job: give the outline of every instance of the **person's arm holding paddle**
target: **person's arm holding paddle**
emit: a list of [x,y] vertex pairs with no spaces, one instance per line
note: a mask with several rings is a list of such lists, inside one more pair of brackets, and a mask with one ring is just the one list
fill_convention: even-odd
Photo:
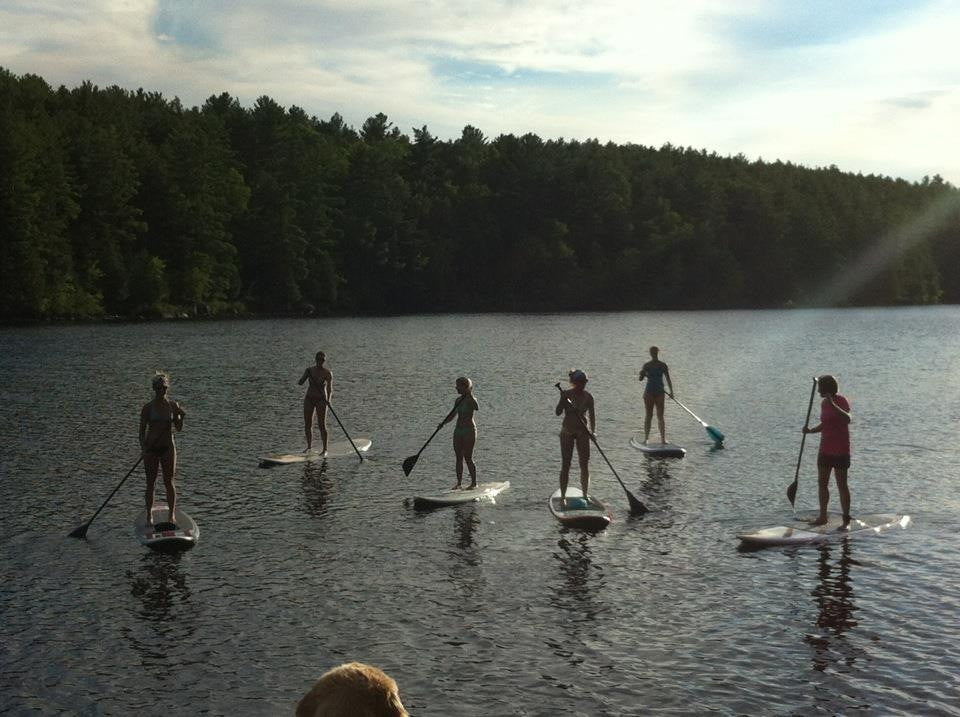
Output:
[[674,398],[674,390],[672,385],[672,381],[670,376],[668,367],[664,363],[663,372],[664,376],[668,388],[667,393],[671,398]]

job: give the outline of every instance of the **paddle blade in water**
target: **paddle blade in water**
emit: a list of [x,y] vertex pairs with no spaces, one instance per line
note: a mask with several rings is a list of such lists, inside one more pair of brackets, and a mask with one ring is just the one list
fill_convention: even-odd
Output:
[[648,512],[648,510],[644,504],[631,493],[629,491],[625,491],[628,499],[631,514],[638,515]]
[[88,524],[83,524],[85,525],[79,527],[70,533],[69,537],[84,539],[86,536]]
[[716,428],[712,426],[707,426],[706,430],[708,434],[716,443],[721,444],[725,439],[725,435]]
[[794,505],[798,486],[798,482],[796,480],[788,486],[786,493],[789,501],[793,507]]
[[415,455],[407,458],[403,461],[402,468],[405,475],[409,476],[413,468],[416,464],[419,456]]

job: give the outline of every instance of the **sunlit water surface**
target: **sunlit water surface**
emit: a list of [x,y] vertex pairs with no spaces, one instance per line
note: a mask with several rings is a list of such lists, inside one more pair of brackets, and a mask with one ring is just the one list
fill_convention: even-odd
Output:
[[[396,679],[413,715],[852,714],[960,714],[958,426],[960,422],[960,308],[933,309],[429,317],[68,326],[0,329],[0,502],[5,516],[0,531],[0,710],[15,714],[287,714],[319,674],[344,660],[361,660],[380,666]],[[853,512],[909,512],[911,527],[828,546],[739,552],[736,534],[792,518],[784,490],[793,478],[812,375],[833,372],[854,410]],[[157,366],[173,374],[172,392],[189,413],[179,444],[181,503],[203,528],[199,546],[178,557],[147,553],[130,534],[144,484],[139,468],[91,527],[86,542],[66,535],[87,520],[137,458],[137,418]],[[624,493],[598,455],[593,456],[593,492],[614,511],[612,527],[597,536],[562,530],[546,509],[559,469],[555,384],[571,366],[586,368],[597,404],[600,444],[628,487],[652,509],[642,518],[629,518]],[[449,427],[427,448],[409,479],[399,465],[419,448],[455,400],[453,382],[461,374],[473,377],[480,406],[477,458],[482,480],[509,480],[512,488],[496,503],[416,513],[404,501],[415,493],[448,487],[454,479]],[[334,407],[350,432],[374,439],[369,457],[261,470],[256,457],[263,452],[303,447],[300,374],[321,347],[335,375]],[[728,437],[726,449],[714,452],[702,427],[676,406],[667,407],[668,437],[689,449],[684,461],[650,462],[628,445],[641,420],[638,371],[652,342],[661,345],[679,398]],[[804,452],[797,507],[815,506],[815,435]]]

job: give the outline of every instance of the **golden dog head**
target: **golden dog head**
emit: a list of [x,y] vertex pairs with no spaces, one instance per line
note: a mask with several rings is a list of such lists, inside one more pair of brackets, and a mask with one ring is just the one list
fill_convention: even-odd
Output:
[[398,688],[395,681],[379,669],[362,663],[350,662],[339,666],[323,674],[312,688],[298,703],[295,712],[296,717],[409,717],[400,700]]

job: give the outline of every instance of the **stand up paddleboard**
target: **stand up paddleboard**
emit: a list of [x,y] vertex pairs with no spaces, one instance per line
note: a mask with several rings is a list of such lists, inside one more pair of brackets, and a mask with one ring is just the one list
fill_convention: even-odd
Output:
[[479,483],[475,489],[457,489],[444,491],[433,495],[417,496],[413,497],[413,504],[415,508],[423,509],[455,505],[486,500],[490,502],[495,502],[494,497],[509,488],[510,482],[491,482],[489,483]]
[[550,511],[558,521],[567,527],[595,531],[603,530],[609,525],[612,519],[606,507],[593,496],[588,496],[585,500],[579,487],[568,486],[565,500],[561,501],[559,489],[553,493],[548,502]]
[[184,550],[191,548],[198,542],[200,533],[199,528],[190,516],[178,507],[175,511],[175,524],[168,523],[169,511],[168,504],[161,502],[155,502],[152,509],[153,526],[147,526],[145,511],[139,511],[134,524],[134,534],[140,543],[156,551],[169,552]]
[[630,444],[635,448],[648,456],[652,458],[683,458],[686,452],[684,448],[670,443],[663,443],[653,442],[644,444],[638,436],[630,439]]
[[[334,458],[357,456],[349,440],[329,441],[326,453],[315,450],[304,452],[282,453],[270,453],[260,457],[261,465],[282,465]],[[369,438],[362,437],[354,439],[353,443],[361,453],[369,450],[373,442]]]
[[[874,514],[854,517],[845,529],[842,524],[842,516],[829,514],[827,523],[820,526],[810,526],[807,521],[798,521],[792,525],[771,527],[738,536],[744,546],[756,547],[819,543],[842,540],[853,536],[871,533],[879,533],[887,529],[895,527],[906,528],[911,520],[910,516],[897,514]],[[817,514],[811,514],[810,519],[814,518]]]

